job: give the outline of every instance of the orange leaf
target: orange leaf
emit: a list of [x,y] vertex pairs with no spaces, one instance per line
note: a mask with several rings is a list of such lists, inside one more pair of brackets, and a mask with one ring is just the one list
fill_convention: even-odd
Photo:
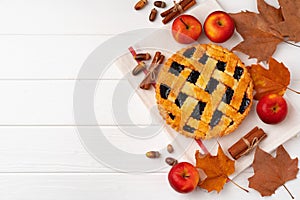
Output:
[[199,151],[196,151],[195,158],[196,156],[196,168],[200,168],[204,171],[206,175],[206,179],[199,184],[200,187],[205,189],[209,192],[210,192],[215,189],[218,193],[219,192],[223,189],[223,187],[227,180],[229,175],[233,173],[235,170],[235,166],[234,168],[235,161],[232,160],[227,157],[224,153],[220,145],[219,145],[218,149],[218,153],[215,157],[209,154],[202,155]]
[[258,147],[257,148],[255,154],[254,160],[252,165],[254,170],[254,175],[248,179],[249,181],[249,187],[254,189],[258,191],[263,196],[269,196],[273,194],[277,188],[281,186],[288,181],[296,178],[298,171],[298,158],[292,159],[290,157],[282,145],[277,148],[277,154],[275,158],[269,154]]
[[281,63],[277,62],[274,58],[270,58],[269,63],[269,69],[265,69],[265,68],[258,64],[252,65],[248,67],[251,77],[253,80],[254,84],[254,88],[256,92],[254,98],[254,99],[258,100],[263,96],[267,94],[272,94],[270,93],[278,94],[282,96],[285,92],[290,82],[290,74],[289,70],[285,67],[283,63]]

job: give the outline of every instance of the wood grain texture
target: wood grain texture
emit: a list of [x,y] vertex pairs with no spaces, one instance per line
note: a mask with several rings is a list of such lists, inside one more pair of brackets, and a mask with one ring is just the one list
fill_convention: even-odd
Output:
[[[252,190],[247,194],[242,190],[230,183],[227,183],[224,188],[219,194],[213,193],[208,193],[201,189],[189,194],[181,194],[177,193],[169,186],[166,174],[120,174],[116,173],[96,174],[90,174],[19,174],[15,175],[9,174],[0,175],[0,194],[3,199],[10,200],[29,200],[33,199],[50,200],[56,199],[75,200],[79,200],[86,199],[90,200],[103,199],[121,199],[125,200],[152,199],[187,199],[196,200],[200,199],[213,200],[218,199],[222,200],[231,199],[238,199],[242,197],[246,199],[261,199],[260,195],[256,191]],[[276,195],[267,199],[286,199],[288,195],[283,187],[276,190]],[[288,188],[296,188],[299,183],[299,179],[286,184]],[[238,178],[235,180],[243,186],[247,186],[247,180]],[[300,191],[296,189],[292,191],[296,198],[300,195]]]
[[146,15],[142,12],[136,12],[133,10],[134,0],[126,1],[119,1],[114,3],[110,3],[103,0],[98,1],[96,0],[74,0],[76,1],[66,0],[61,1],[59,0],[39,2],[33,0],[25,2],[14,0],[12,1],[2,1],[0,4],[0,19],[10,19],[8,20],[2,20],[1,34],[82,34],[114,34],[141,27],[152,26],[152,23],[148,23],[148,15]]
[[[116,172],[115,170],[108,168],[91,157],[81,142],[75,127],[0,127],[0,136],[0,173],[41,172],[61,173],[76,172],[80,173],[97,172]],[[143,154],[149,150],[158,149],[162,148],[167,144],[172,141],[171,137],[167,135],[161,134],[153,138],[141,140],[129,136],[125,134],[121,127],[101,127],[106,138],[114,145],[122,150],[129,152]],[[290,154],[292,158],[297,157],[299,153],[298,149],[300,137],[297,137],[284,144],[285,147]],[[188,147],[186,156],[178,156],[177,159],[181,161],[193,161],[193,155],[196,149],[199,149],[195,143]],[[164,154],[161,159],[163,159],[167,156],[174,156],[170,154]],[[159,171],[164,173],[168,168]],[[157,144],[154,147],[153,143]]]
[[[9,125],[58,125],[62,126],[79,125],[117,125],[118,122],[115,118],[119,111],[113,104],[119,104],[119,98],[124,93],[117,90],[119,83],[129,89],[130,87],[129,83],[125,80],[105,80],[93,81],[55,80],[7,80],[3,81],[0,81],[0,89],[3,97],[0,100],[0,108],[3,112],[0,112],[0,126]],[[97,120],[97,124],[87,120],[77,125],[74,120],[73,102],[74,88],[76,83],[85,88],[89,88],[91,85],[96,84],[97,88],[95,91],[94,109]],[[119,123],[119,125],[128,125],[137,124],[146,125],[151,123],[151,115],[139,98],[134,93],[134,89],[126,95],[127,99],[123,99],[120,103],[125,107],[123,112],[128,112],[127,114],[132,118]]]
[[[0,127],[0,173],[89,173],[116,173],[118,166],[112,168],[108,166],[105,160],[97,160],[90,155],[79,136],[76,127],[54,127],[50,126],[40,127],[18,127],[12,126],[10,127]],[[164,132],[159,133],[149,138],[141,138],[133,137],[127,133],[128,127],[131,131],[135,127],[130,127],[123,126],[119,127],[111,126],[100,127],[101,132],[112,146],[130,154],[139,154],[144,156],[147,151],[152,150],[157,150],[161,152],[161,158],[154,160],[145,157],[140,164],[145,164],[153,162],[162,162],[161,169],[154,170],[154,173],[168,171],[168,165],[164,163],[164,159],[170,156],[182,161],[186,161],[193,162],[194,152],[198,148],[197,144],[192,143],[185,147],[185,153],[182,153],[179,141],[173,142],[174,138]],[[173,154],[169,154],[164,148],[172,142],[175,150]],[[118,155],[111,155],[111,158],[118,160]],[[93,129],[96,127],[86,127],[86,129]],[[128,164],[133,161],[128,160]],[[140,128],[136,127],[137,131]]]
[[[95,49],[105,41],[113,36],[107,35],[101,35],[89,36],[85,35],[79,36],[62,35],[58,36],[52,35],[13,35],[1,36],[0,34],[0,44],[1,42],[0,51],[1,56],[0,63],[0,80],[14,80],[18,79],[22,80],[24,79],[45,80],[49,79],[54,80],[67,79],[76,79],[81,68],[84,62],[90,54]],[[121,78],[120,73],[114,67],[110,67],[111,72],[105,74],[103,78]],[[101,59],[99,59],[99,64],[101,64]]]
[[[77,75],[83,63],[94,49],[104,42],[120,33],[145,28],[157,28],[163,26],[159,17],[153,24],[147,20],[152,5],[138,12],[132,9],[136,0],[125,1],[83,0],[52,0],[38,1],[2,0],[0,4],[0,89],[1,93],[0,104],[0,198],[6,200],[29,200],[36,199],[43,200],[62,199],[66,200],[121,199],[223,199],[235,199],[243,197],[247,199],[259,199],[259,194],[254,191],[247,194],[231,184],[227,185],[220,195],[213,193],[207,193],[200,190],[185,196],[175,193],[168,184],[166,177],[168,166],[154,173],[130,174],[120,173],[96,161],[87,151],[81,142],[76,129],[73,114],[73,93]],[[125,133],[126,126],[135,127],[131,124],[116,125],[115,118],[112,114],[112,99],[114,90],[119,82],[127,85],[126,81],[119,81],[122,77],[121,73],[112,66],[102,77],[103,81],[99,81],[95,96],[95,107],[97,119],[105,137],[114,145],[123,150],[136,153],[142,153],[149,148],[157,147],[161,148],[173,138],[166,135],[161,135],[148,139],[140,140]],[[129,101],[128,106],[133,124],[146,125],[151,122],[151,117],[137,97],[133,96]],[[254,0],[245,0],[240,2],[224,0],[217,0],[226,11],[235,12],[246,9],[252,11],[256,10],[256,4]],[[276,56],[294,67],[298,64],[292,53],[296,49],[282,44]],[[292,157],[299,156],[299,137],[286,142],[285,146]],[[194,150],[199,147],[193,142],[187,149],[186,154],[178,157],[180,161],[192,160]],[[247,178],[253,174],[250,168],[235,179],[241,186],[248,186]],[[296,197],[300,195],[298,188],[299,178],[286,184]],[[281,187],[271,199],[285,199],[287,194]],[[80,83],[87,88],[94,80],[86,80]],[[172,1],[167,1],[168,8],[173,5]],[[276,0],[268,0],[271,4],[277,4]],[[95,125],[87,121],[83,125]],[[295,71],[297,78],[300,72]]]

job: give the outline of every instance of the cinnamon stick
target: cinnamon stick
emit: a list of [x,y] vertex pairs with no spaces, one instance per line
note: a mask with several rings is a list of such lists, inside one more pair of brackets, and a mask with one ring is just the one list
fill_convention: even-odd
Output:
[[255,127],[248,133],[239,140],[228,149],[228,151],[235,160],[236,160],[243,156],[247,154],[257,146],[261,140],[262,140],[267,136],[265,132],[261,128]]
[[196,1],[194,0],[192,1],[185,6],[183,10],[186,11],[187,10],[196,4]]
[[162,20],[163,24],[166,24],[176,17],[176,16],[180,14],[179,11],[175,11],[177,12],[172,12],[168,15]]
[[150,89],[152,83],[154,83],[158,73],[158,66],[163,63],[165,56],[160,54],[162,53],[158,51],[157,51],[154,56],[148,72],[143,80],[140,84],[140,88],[143,89],[147,90]]
[[183,0],[178,3],[175,3],[175,6],[174,6],[170,9],[162,13],[161,16],[165,17],[162,21],[165,25],[177,16],[183,12],[187,10],[191,7],[196,4],[196,1],[194,0]]
[[[171,13],[172,11],[173,13],[174,7],[175,6],[172,7],[169,9],[165,11],[160,14],[162,16],[160,17],[165,17]],[[179,3],[181,3],[180,1]]]
[[[175,6],[174,4],[174,6],[167,10],[161,13],[161,17],[165,17],[175,10],[176,9]],[[182,7],[183,7],[188,4],[192,1],[194,0],[181,0],[178,4]]]

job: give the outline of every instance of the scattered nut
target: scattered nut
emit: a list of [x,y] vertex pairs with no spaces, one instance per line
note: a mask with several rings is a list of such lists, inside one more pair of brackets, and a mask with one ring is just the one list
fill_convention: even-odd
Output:
[[163,1],[155,1],[154,4],[155,6],[161,8],[165,8],[166,7],[166,3]]
[[151,86],[151,83],[145,82],[146,83],[142,82],[140,85],[140,88],[144,90],[149,90]]
[[167,147],[167,151],[170,153],[172,153],[174,150],[173,146],[170,144],[168,144]]
[[147,0],[140,0],[135,4],[134,8],[137,10],[138,10],[142,9],[147,3]]
[[139,62],[139,64],[132,70],[132,74],[135,75],[137,75],[138,74],[146,68],[146,66],[144,62]]
[[146,153],[146,157],[151,158],[159,158],[160,157],[160,153],[157,151],[149,151]]
[[134,58],[135,60],[139,61],[146,60],[150,60],[151,59],[151,55],[148,53],[139,53],[135,55]]
[[154,21],[156,19],[157,13],[157,11],[154,7],[151,11],[150,16],[149,14],[149,19],[150,21]]
[[177,164],[179,162],[177,160],[171,157],[167,157],[165,160],[165,161],[168,165],[173,166]]

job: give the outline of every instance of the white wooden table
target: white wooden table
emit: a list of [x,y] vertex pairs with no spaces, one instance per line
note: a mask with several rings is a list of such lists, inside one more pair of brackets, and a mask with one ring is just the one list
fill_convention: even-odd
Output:
[[[255,191],[250,189],[248,194],[229,183],[220,194],[199,191],[186,195],[178,194],[171,189],[168,183],[166,173],[169,169],[165,169],[152,173],[120,173],[99,163],[85,150],[78,137],[73,116],[73,93],[77,75],[83,63],[92,51],[108,39],[120,33],[142,28],[162,27],[161,19],[157,19],[154,23],[148,22],[148,15],[152,6],[148,6],[143,10],[138,12],[133,9],[136,0],[121,1],[87,0],[45,0],[41,1],[1,0],[0,5],[0,112],[0,199],[5,200],[55,200],[60,199],[65,200],[122,199],[257,199],[261,196]],[[116,70],[111,70],[102,77],[104,90],[97,108],[102,111],[98,116],[101,127],[107,131],[107,136],[111,142],[126,147],[126,140],[118,137],[122,133],[116,125],[111,114],[111,99],[110,92],[119,81],[121,74]],[[241,10],[256,10],[256,0],[235,1],[231,0],[218,0],[227,12],[237,12]],[[300,138],[296,137],[284,144],[292,157],[300,156]],[[300,199],[300,178],[286,183],[296,198]],[[244,186],[248,185],[247,177],[252,176],[252,169],[249,168],[236,178],[236,182]],[[270,199],[288,199],[289,197],[285,190],[281,186]],[[292,65],[299,65],[295,56],[285,61]],[[147,116],[137,120],[141,124],[150,122]],[[292,48],[282,44],[279,49]],[[276,0],[267,0],[276,6]],[[83,84],[95,80],[82,80]],[[278,52],[278,56],[283,56],[282,52]],[[294,82],[294,88],[300,87]],[[134,99],[130,104],[137,104]],[[169,7],[173,2],[168,0]]]

